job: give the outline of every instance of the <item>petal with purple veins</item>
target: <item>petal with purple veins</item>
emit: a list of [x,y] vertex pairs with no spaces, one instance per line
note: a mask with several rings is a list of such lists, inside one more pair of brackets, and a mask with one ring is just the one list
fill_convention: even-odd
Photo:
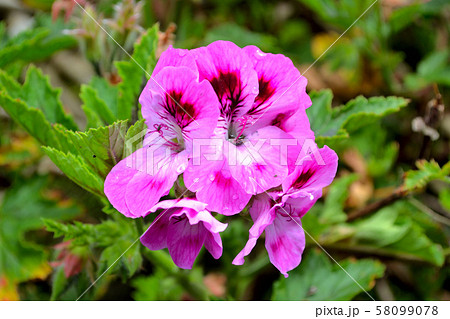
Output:
[[276,216],[276,208],[272,207],[273,202],[271,198],[266,194],[261,194],[256,197],[254,201],[252,206],[249,211],[252,218],[254,222],[253,226],[249,229],[249,238],[245,246],[234,259],[232,263],[235,265],[242,265],[244,262],[244,257],[250,254],[262,232],[273,222]]
[[323,188],[331,184],[336,174],[338,162],[338,158],[335,152],[326,146],[306,156],[305,156],[300,163],[296,166],[294,170],[282,183],[283,191],[291,197],[301,196],[305,196]]
[[202,223],[191,225],[185,216],[172,216],[168,228],[167,244],[169,252],[175,264],[179,267],[185,269],[191,269],[195,260],[199,253],[205,241],[206,236],[208,232],[205,228]]
[[195,74],[189,69],[185,67],[166,67],[157,74],[154,78],[155,81],[149,80],[141,95],[139,100],[142,105],[142,114],[145,119],[149,130],[157,130],[164,136],[170,139],[174,137],[178,138],[177,144],[187,143],[188,149],[192,139],[199,138],[208,138],[212,133],[218,122],[220,105],[216,95],[211,85],[208,81],[203,81],[199,83]]
[[226,41],[216,41],[205,47],[198,48],[191,51],[196,60],[199,71],[200,79],[207,79],[212,85],[218,97],[221,104],[221,115],[229,121],[242,116],[252,107],[254,100],[258,93],[258,81],[256,71],[253,69],[251,59],[237,46],[234,43]]
[[161,197],[167,195],[177,178],[179,174],[183,173],[188,163],[188,155],[186,151],[179,153],[175,153],[167,147],[160,147],[154,150],[150,147],[139,150],[135,154],[145,157],[145,164],[140,168],[138,173],[131,179],[124,191],[127,206],[132,214],[136,217],[146,216],[154,205],[158,202]]
[[163,249],[167,247],[167,236],[168,232],[169,220],[174,209],[167,209],[160,213],[155,219],[144,234],[141,236],[140,240],[142,244],[151,250],[158,250]]

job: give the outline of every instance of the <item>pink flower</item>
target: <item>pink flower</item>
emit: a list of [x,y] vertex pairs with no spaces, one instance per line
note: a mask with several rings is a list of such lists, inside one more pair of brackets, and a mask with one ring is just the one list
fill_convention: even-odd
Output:
[[228,225],[221,223],[214,218],[206,208],[207,205],[194,199],[182,198],[184,199],[162,201],[151,209],[151,212],[161,209],[165,209],[155,220],[141,238],[141,243],[151,250],[159,250],[167,247],[175,264],[179,267],[185,269],[191,269],[194,262],[203,244],[215,259],[219,259],[222,254],[222,241],[219,232],[223,232]]
[[[289,175],[283,183],[281,192],[264,193],[256,196],[252,206],[249,211],[254,224],[249,231],[249,239],[243,250],[233,259],[233,264],[241,266],[244,262],[244,257],[248,255],[256,244],[258,238],[265,230],[265,244],[271,263],[287,278],[287,272],[299,266],[305,245],[305,238],[300,219],[315,203],[322,194],[322,188],[328,186],[332,181],[336,173],[338,158],[334,151],[325,146],[316,152],[304,157],[301,165],[297,166],[294,172]],[[318,163],[318,159],[324,161]]]
[[[331,183],[337,171],[337,155],[327,147],[318,150],[305,110],[312,104],[306,92],[306,81],[288,58],[283,55],[264,53],[252,45],[242,49],[230,42],[218,41],[207,46],[189,51],[170,47],[161,56],[139,100],[147,127],[143,146],[117,164],[106,178],[104,192],[114,207],[125,216],[133,218],[143,217],[159,209],[164,209],[141,238],[142,244],[153,250],[167,248],[176,264],[182,268],[191,268],[203,244],[215,259],[222,255],[222,243],[219,234],[227,227],[212,216],[211,212],[230,215],[238,214],[250,203],[249,211],[254,223],[249,232],[249,240],[232,263],[240,265],[251,251],[260,235],[265,231],[266,245],[270,260],[285,276],[300,263],[305,241],[300,219],[322,195],[322,188]],[[189,190],[196,199],[185,198],[159,202],[167,194],[182,174],[185,187],[183,194]]]
[[[197,162],[191,160],[184,177],[189,190],[197,192],[197,199],[208,203],[210,209],[225,215],[232,215],[241,211],[249,201],[251,196],[280,185],[289,172],[286,155],[282,154],[277,143],[282,140],[297,140],[299,146],[306,138],[315,139],[304,110],[311,105],[311,101],[305,91],[307,81],[300,74],[289,59],[282,55],[267,54],[260,51],[257,47],[251,46],[241,49],[231,42],[217,41],[206,47],[199,48],[192,51],[198,67],[200,79],[206,79],[211,83],[220,102],[220,114],[218,126],[214,131],[215,145],[208,148],[201,154]],[[219,154],[219,160],[211,161],[206,160],[204,155],[212,151]],[[199,183],[192,182],[199,177]]]
[[159,200],[162,196],[167,195],[178,176],[184,172],[192,152],[192,141],[197,138],[209,137],[212,133],[217,124],[219,113],[219,103],[210,83],[206,81],[198,81],[198,72],[193,58],[184,50],[169,48],[161,57],[152,75],[140,97],[140,102],[142,106],[142,114],[149,129],[143,147],[118,163],[111,171],[106,179],[104,189],[106,195],[114,207],[127,217],[135,218],[147,215],[149,211]]

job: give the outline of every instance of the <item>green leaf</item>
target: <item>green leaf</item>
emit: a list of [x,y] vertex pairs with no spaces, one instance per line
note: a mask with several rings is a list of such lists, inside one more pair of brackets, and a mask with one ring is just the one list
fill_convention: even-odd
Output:
[[312,106],[306,110],[311,123],[311,127],[316,135],[316,140],[318,144],[322,145],[330,142],[348,137],[348,133],[356,130],[375,121],[381,117],[394,112],[407,105],[408,100],[398,97],[375,97],[368,99],[360,96],[350,101],[345,105],[331,109],[332,92],[328,90],[317,92],[311,92]]
[[[114,241],[114,243],[103,250],[99,263],[100,264],[98,272],[99,274],[103,273],[106,269],[117,262],[120,266],[121,264],[123,269],[127,272],[123,274],[126,279],[134,275],[135,272],[139,269],[141,265],[143,260],[140,252],[140,248],[141,242],[136,242],[137,234],[134,239],[129,236],[124,236]],[[117,259],[120,257],[119,261]]]
[[71,241],[72,246],[79,247],[93,245],[96,247],[106,247],[112,244],[121,233],[120,226],[112,220],[107,220],[99,224],[87,224],[75,221],[73,224],[65,224],[49,219],[42,219],[48,232],[53,232],[55,238],[64,236],[64,241]]
[[[80,97],[84,104],[82,107],[88,118],[91,117],[91,123],[98,123],[99,122],[107,125],[113,123],[118,120],[118,110],[117,101],[119,92],[117,87],[109,84],[104,78],[94,77],[91,81],[89,85],[83,85],[81,88]],[[97,121],[98,118],[101,121]]]
[[95,114],[95,118],[99,118],[102,124],[111,124],[117,119],[109,108],[105,101],[100,98],[94,88],[86,85],[82,85],[80,93],[80,97],[83,102],[82,108],[85,112],[88,117],[88,112]]
[[44,115],[49,122],[53,124],[55,123],[59,123],[71,130],[77,130],[77,126],[72,117],[64,112],[60,99],[61,90],[52,88],[48,77],[43,75],[42,71],[33,66],[30,66],[27,72],[25,83],[22,88],[22,96],[17,96],[14,98],[20,98],[26,102],[29,107],[37,108],[43,111]]
[[136,289],[132,295],[134,300],[139,301],[146,301],[153,300],[157,301],[166,300],[180,300],[184,291],[183,287],[178,283],[176,279],[172,277],[168,277],[165,273],[161,271],[157,271],[154,275],[146,277],[138,277],[132,281],[132,286]]
[[44,119],[42,112],[36,109],[28,108],[23,102],[17,101],[5,96],[0,91],[0,104],[9,111],[12,117],[24,126],[26,130],[43,144],[48,146],[43,148],[45,152],[56,165],[73,181],[85,189],[99,196],[103,196],[103,182],[109,172],[123,157],[126,140],[130,141],[131,151],[137,148],[145,132],[145,124],[143,120],[136,123],[127,131],[127,121],[120,121],[106,127],[101,127],[83,132],[77,132],[71,131],[58,124],[52,126]]
[[[395,254],[408,258],[409,255],[429,262],[439,267],[443,265],[445,260],[445,256],[441,246],[432,242],[425,234],[422,228],[417,223],[413,223],[406,235],[397,242],[389,246],[385,247],[386,251]],[[399,221],[399,223],[409,223],[408,217],[402,217]]]
[[[374,2],[370,0],[354,1],[342,0],[344,1],[324,0],[317,1],[297,0],[314,12],[324,23],[333,25],[344,30],[356,20],[359,20],[359,16]],[[370,15],[362,18],[360,24],[365,22],[370,19]],[[376,7],[380,4],[375,3],[372,10],[377,11]]]
[[50,147],[43,147],[44,151],[50,158],[67,177],[83,188],[93,193],[102,197],[104,196],[103,189],[103,180],[90,168],[88,163],[80,156],[77,156],[71,153],[65,153]]
[[404,237],[411,227],[411,223],[396,223],[398,216],[398,212],[394,209],[389,208],[381,210],[374,215],[364,220],[355,223],[355,233],[354,237],[358,242],[370,244],[377,247],[383,247],[394,243],[398,241],[403,237]]
[[418,64],[417,69],[417,73],[412,73],[408,74],[405,78],[405,83],[407,87],[411,90],[418,90],[428,85],[435,83],[443,85],[450,86],[450,51],[448,48],[447,50],[432,52],[427,56]]
[[307,254],[300,266],[291,272],[288,278],[281,278],[275,282],[273,290],[272,300],[293,300],[347,301],[353,298],[364,290],[368,291],[373,288],[376,278],[382,277],[384,273],[384,266],[379,261],[368,259],[356,260],[350,259],[338,261],[340,265],[346,272],[343,271],[338,265],[331,262],[324,253],[313,250]]
[[[32,136],[39,135],[43,135],[39,131],[39,125],[46,126],[45,133],[47,132],[48,123],[59,123],[72,130],[76,130],[77,127],[72,117],[64,112],[62,105],[59,98],[61,91],[51,87],[48,77],[44,76],[40,70],[31,65],[27,72],[25,83],[21,86],[4,72],[0,69],[0,88],[1,94],[8,97],[16,102],[16,106],[11,103],[6,102],[0,103],[6,112],[16,121],[22,125]],[[23,102],[23,105],[18,106],[17,102]],[[22,119],[22,112],[25,113]],[[37,114],[41,112],[43,116]],[[56,144],[46,144],[50,146]],[[41,120],[44,116],[45,120]]]
[[42,248],[31,242],[25,240],[24,236],[27,231],[43,228],[42,217],[63,220],[71,218],[79,214],[80,210],[73,205],[63,207],[56,202],[45,198],[41,193],[47,182],[46,178],[34,178],[22,183],[16,182],[6,193],[0,207],[0,278],[5,277],[14,282],[20,282],[35,278],[45,278],[51,269],[46,261],[44,252]]
[[142,263],[142,257],[140,251],[141,244],[137,240],[139,236],[130,220],[121,216],[117,213],[114,220],[108,220],[98,224],[86,224],[78,222],[71,224],[64,224],[48,219],[44,220],[47,230],[54,233],[54,237],[59,237],[64,236],[64,241],[71,241],[71,247],[84,248],[91,250],[98,248],[102,249],[99,262],[98,275],[102,273],[115,263],[115,267],[110,270],[111,273],[116,272],[121,273],[124,278],[129,278],[139,269]]
[[0,69],[16,61],[20,61],[28,63],[45,59],[60,50],[68,49],[77,45],[77,42],[75,38],[61,33],[52,33],[50,29],[45,27],[41,27],[25,31],[10,39],[7,42],[0,46]]
[[416,162],[417,170],[411,170],[407,172],[406,171],[404,185],[406,189],[411,191],[425,187],[430,181],[438,179],[445,181],[450,184],[450,162],[447,162],[441,169],[438,163],[433,160],[430,161],[420,160]]
[[75,132],[67,130],[57,124],[54,128],[57,134],[61,146],[60,150],[66,153],[71,153],[83,159],[83,160],[96,175],[104,179],[115,164],[122,159],[127,128],[127,121],[120,121],[106,127],[101,127],[94,129],[90,129],[86,132]]
[[126,134],[125,139],[125,143],[123,157],[124,158],[130,155],[136,150],[143,147],[142,146],[143,140],[147,131],[147,127],[145,123],[145,120],[140,120],[130,127]]
[[24,102],[19,99],[14,99],[10,97],[4,92],[0,92],[0,106],[10,115],[12,119],[18,123],[32,136],[38,140],[41,144],[59,148],[59,143],[55,136],[51,125],[45,118],[42,112],[37,109],[28,107]]
[[100,117],[96,112],[85,105],[82,105],[81,107],[85,114],[87,119],[86,128],[86,130],[92,128],[96,128],[100,127],[105,124],[104,123]]
[[135,44],[131,61],[119,61],[114,63],[122,80],[118,86],[119,91],[118,104],[118,111],[117,109],[118,118],[122,120],[131,119],[132,108],[136,105],[137,95],[140,93],[144,78],[149,79],[151,71],[154,67],[156,58],[155,57],[158,35],[158,27],[156,24],[142,36],[140,43]]
[[450,190],[448,187],[447,189],[443,189],[439,194],[439,199],[441,204],[446,210],[450,212]]
[[94,77],[91,81],[89,85],[82,85],[80,97],[84,103],[82,107],[88,119],[87,128],[111,124],[118,120],[132,120],[132,109],[138,106],[137,99],[146,78],[148,79],[155,64],[155,55],[157,44],[157,39],[158,27],[155,25],[142,36],[139,43],[135,44],[132,57],[127,61],[116,61],[115,66],[122,81],[115,87],[102,78]]
[[448,49],[446,50],[434,52],[426,57],[426,58],[419,63],[417,70],[418,75],[426,79],[428,83],[436,82],[440,84],[450,85],[450,50]]
[[311,209],[302,219],[303,227],[308,230],[309,234],[322,242],[330,243],[335,242],[353,235],[354,231],[344,223],[347,219],[347,215],[344,210],[344,204],[348,197],[349,193],[349,186],[359,177],[355,174],[351,174],[334,180],[330,187],[327,195],[325,199],[325,203],[317,202]]
[[389,23],[393,32],[398,32],[406,27],[416,20],[422,8],[423,4],[419,3],[415,3],[407,6],[402,7],[396,10],[394,10],[389,18]]
[[64,272],[64,268],[63,266],[59,266],[52,276],[52,290],[50,300],[53,301],[57,300],[60,295],[62,294],[66,287],[68,282],[67,278],[65,276]]
[[319,218],[322,224],[330,224],[342,222],[346,221],[348,215],[343,211],[344,203],[349,196],[349,192],[348,190],[351,184],[359,178],[356,174],[351,174],[334,180],[330,187],[326,198],[325,203],[321,211]]
[[345,225],[349,230],[349,234],[343,242],[338,243],[331,245],[337,248],[381,256],[387,256],[407,260],[425,261],[438,266],[442,266],[445,258],[443,250],[441,245],[432,241],[427,235],[424,230],[425,222],[418,223],[416,214],[424,214],[405,201],[400,201],[392,205],[384,208],[380,210],[374,215],[360,221]]

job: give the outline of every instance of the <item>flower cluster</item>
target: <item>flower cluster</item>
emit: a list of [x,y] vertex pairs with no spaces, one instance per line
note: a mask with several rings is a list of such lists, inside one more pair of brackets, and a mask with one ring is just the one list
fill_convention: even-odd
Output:
[[[205,47],[189,50],[170,48],[163,53],[139,99],[147,128],[142,147],[121,161],[112,169],[105,182],[105,193],[114,207],[127,217],[137,218],[162,210],[141,238],[142,244],[153,250],[167,248],[176,264],[182,268],[191,268],[203,244],[215,259],[222,255],[222,244],[220,234],[228,226],[214,219],[213,214],[235,215],[247,208],[254,224],[250,229],[248,242],[232,263],[240,265],[255,245],[259,236],[265,231],[265,243],[271,262],[285,275],[300,263],[305,241],[300,219],[312,206],[322,194],[322,188],[330,184],[337,171],[337,154],[327,147],[318,149],[305,111],[312,103],[306,92],[306,81],[288,58],[282,55],[264,53],[255,46],[240,48],[231,42],[217,41]],[[167,195],[174,185],[186,187],[179,199],[159,201]]]

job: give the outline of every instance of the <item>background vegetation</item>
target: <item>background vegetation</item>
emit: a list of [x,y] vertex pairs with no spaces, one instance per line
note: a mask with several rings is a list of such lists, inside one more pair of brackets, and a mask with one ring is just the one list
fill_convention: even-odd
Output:
[[[201,299],[224,300],[366,300],[370,298],[361,287],[378,300],[449,300],[450,172],[450,115],[448,108],[450,87],[449,4],[444,0],[423,1],[405,0],[324,0],[242,1],[238,0],[142,1],[78,1],[84,11],[72,0],[0,1],[0,220],[0,300],[75,300],[82,295],[82,300],[184,300]],[[243,267],[232,266],[231,261],[244,244],[251,221],[245,212],[233,219],[223,237],[225,254],[218,262],[202,252],[191,271],[177,269],[165,251],[153,252],[143,248],[136,240],[153,217],[137,222],[125,218],[110,206],[103,195],[103,181],[110,169],[122,156],[125,141],[143,128],[137,98],[160,53],[170,44],[183,48],[195,48],[219,39],[230,40],[241,46],[253,44],[268,52],[282,53],[290,57],[309,81],[308,88],[314,105],[307,111],[319,144],[327,144],[339,153],[338,177],[303,220],[303,227],[310,235],[302,264],[286,279],[271,265],[261,241]],[[338,262],[361,286],[356,285],[334,261]],[[339,36],[370,7],[368,11],[343,35]]]

